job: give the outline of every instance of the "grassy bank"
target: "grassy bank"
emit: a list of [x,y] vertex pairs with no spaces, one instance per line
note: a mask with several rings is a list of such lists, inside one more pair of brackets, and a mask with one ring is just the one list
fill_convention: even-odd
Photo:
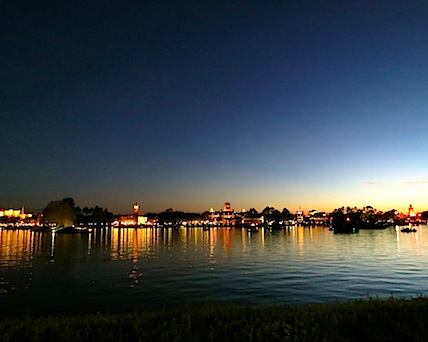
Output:
[[36,318],[32,317],[3,319],[0,323],[0,341],[169,341],[419,341],[428,340],[428,297],[422,297],[411,299],[373,299],[336,304],[293,306],[270,306],[250,308],[244,308],[217,306],[191,306],[166,310],[137,312],[122,314],[104,314]]

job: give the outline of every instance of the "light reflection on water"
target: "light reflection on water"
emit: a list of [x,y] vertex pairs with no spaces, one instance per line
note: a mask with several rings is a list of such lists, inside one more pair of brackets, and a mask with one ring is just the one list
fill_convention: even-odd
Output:
[[19,230],[0,230],[0,308],[13,312],[39,311],[108,310],[159,307],[195,301],[215,301],[241,304],[304,303],[328,302],[362,298],[369,296],[414,296],[428,293],[428,267],[425,226],[420,226],[417,233],[402,233],[397,227],[378,231],[361,231],[357,234],[335,235],[324,227],[293,227],[278,231],[263,230],[249,234],[246,229],[212,228],[206,231],[200,228],[160,229],[118,229],[96,230],[85,234],[57,234]]

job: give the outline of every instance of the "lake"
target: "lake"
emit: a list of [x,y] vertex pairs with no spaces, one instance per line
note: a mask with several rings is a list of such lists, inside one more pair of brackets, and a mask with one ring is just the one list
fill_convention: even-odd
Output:
[[420,226],[417,233],[404,233],[393,227],[382,230],[363,230],[355,234],[336,234],[323,227],[292,227],[270,232],[267,228],[253,233],[241,228],[188,228],[168,229],[140,228],[95,230],[89,233],[65,234],[24,230],[0,230],[0,310],[4,314],[84,312],[133,310],[139,308],[159,308],[191,303],[223,303],[243,305],[323,303],[365,298],[369,296],[395,297],[428,295],[428,226]]

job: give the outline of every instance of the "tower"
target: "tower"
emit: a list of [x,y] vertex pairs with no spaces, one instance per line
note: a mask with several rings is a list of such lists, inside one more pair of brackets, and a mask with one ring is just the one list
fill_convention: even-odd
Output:
[[413,206],[410,204],[408,211],[408,216],[411,217],[416,216],[416,214],[415,214]]
[[139,209],[140,208],[137,202],[136,201],[133,207],[133,212],[135,224],[137,227],[138,223]]

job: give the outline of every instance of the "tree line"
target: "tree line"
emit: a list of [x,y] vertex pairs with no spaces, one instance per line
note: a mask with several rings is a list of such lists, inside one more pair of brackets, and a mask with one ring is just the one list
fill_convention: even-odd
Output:
[[[45,224],[51,223],[55,223],[61,226],[71,226],[74,224],[82,225],[93,224],[104,224],[111,223],[115,216],[109,211],[99,206],[81,208],[77,206],[72,198],[68,197],[61,200],[50,201],[42,213],[42,219]],[[370,206],[366,206],[361,209],[354,207],[342,207],[334,209],[329,215],[333,220],[336,225],[346,225],[350,224],[358,229],[371,228],[376,228],[379,224],[383,224],[388,221],[396,221],[396,210],[394,209],[385,212],[379,211]],[[178,211],[169,208],[164,211],[159,213],[147,213],[148,219],[157,219],[159,223],[188,220],[205,219],[212,213],[206,210],[203,214],[198,213]],[[267,206],[259,213],[254,207],[244,212],[237,212],[240,216],[248,218],[255,218],[263,216],[266,220],[278,222],[282,220],[290,220],[296,217],[286,207],[280,211],[271,206]],[[428,220],[428,211],[423,211],[419,217],[423,220]]]
[[[172,208],[169,208],[164,211],[159,213],[148,213],[147,216],[150,219],[157,219],[159,223],[172,222],[178,222],[188,220],[206,219],[211,215],[211,211],[206,211],[201,214],[200,213],[186,212],[173,210]],[[271,220],[276,221],[293,219],[294,215],[285,207],[281,212],[273,207],[268,206],[259,213],[255,208],[252,208],[247,211],[243,212],[236,213],[242,216],[242,217],[253,218],[264,216],[266,220]]]
[[113,214],[106,209],[96,206],[91,208],[85,207],[82,209],[76,205],[72,198],[63,198],[65,199],[52,201],[48,203],[47,207],[43,210],[42,215],[44,223],[55,223],[61,226],[69,227],[74,224],[83,225],[87,225],[88,223],[97,224],[103,224],[112,222],[113,218]]

